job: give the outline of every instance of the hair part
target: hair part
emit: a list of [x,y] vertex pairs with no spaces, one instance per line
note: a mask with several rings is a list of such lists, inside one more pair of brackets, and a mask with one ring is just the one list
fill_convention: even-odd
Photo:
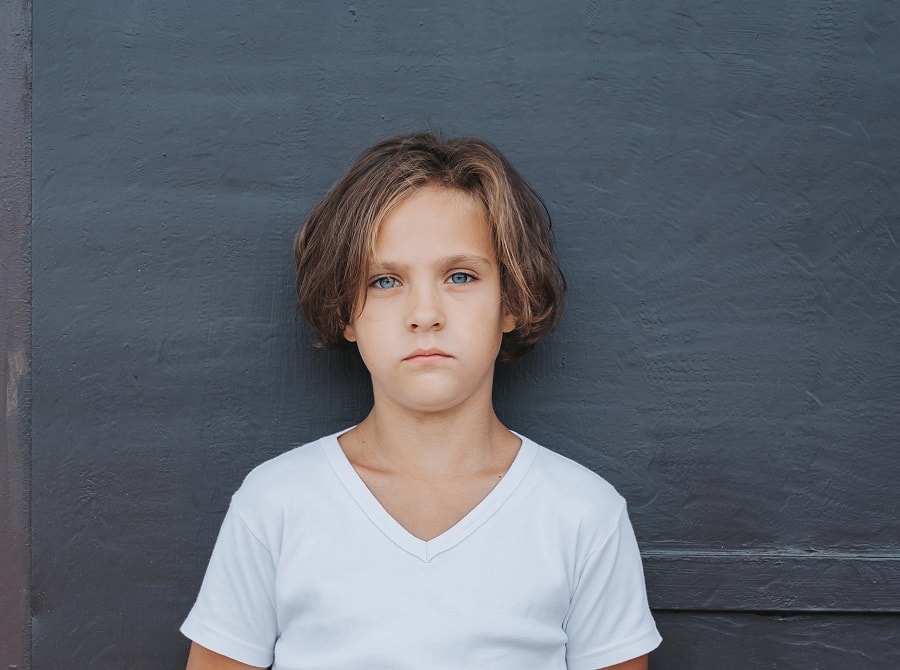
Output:
[[453,189],[465,193],[484,206],[500,272],[501,296],[517,327],[503,336],[499,360],[511,360],[523,355],[557,326],[565,301],[566,283],[554,254],[550,220],[545,204],[495,147],[479,139],[468,137],[445,141],[431,134],[415,133],[384,140],[364,152],[309,214],[296,236],[294,247],[297,269],[297,290],[301,311],[319,339],[319,346],[334,347],[345,344],[344,329],[352,320],[366,281],[379,227],[394,208],[416,189],[431,185]]

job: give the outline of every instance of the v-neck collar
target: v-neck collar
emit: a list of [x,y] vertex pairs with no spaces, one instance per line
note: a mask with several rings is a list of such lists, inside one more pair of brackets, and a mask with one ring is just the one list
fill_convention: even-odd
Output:
[[493,489],[471,510],[453,526],[431,540],[425,541],[413,535],[392,516],[385,509],[366,485],[346,456],[338,441],[338,436],[348,431],[344,430],[329,436],[321,438],[319,442],[334,472],[349,494],[374,525],[398,547],[426,563],[439,554],[452,548],[464,540],[501,508],[521,482],[533,462],[536,452],[536,444],[519,434],[513,433],[522,441],[518,453],[507,471]]

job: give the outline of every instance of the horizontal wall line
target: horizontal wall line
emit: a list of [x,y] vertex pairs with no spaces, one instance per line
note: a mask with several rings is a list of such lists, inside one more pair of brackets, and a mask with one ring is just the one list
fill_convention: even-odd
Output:
[[803,612],[880,613],[900,612],[900,555],[884,555],[841,553],[783,553],[772,551],[691,552],[677,550],[644,552],[643,557],[650,606],[658,610]]

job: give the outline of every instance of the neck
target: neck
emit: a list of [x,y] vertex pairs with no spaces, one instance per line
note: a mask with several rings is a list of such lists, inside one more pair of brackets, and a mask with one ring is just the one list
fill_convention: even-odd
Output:
[[476,410],[447,413],[413,413],[395,410],[390,403],[376,403],[368,417],[340,441],[351,460],[381,470],[414,474],[424,477],[460,475],[494,467],[498,460],[507,461],[511,450],[514,455],[520,441],[500,422],[489,403]]

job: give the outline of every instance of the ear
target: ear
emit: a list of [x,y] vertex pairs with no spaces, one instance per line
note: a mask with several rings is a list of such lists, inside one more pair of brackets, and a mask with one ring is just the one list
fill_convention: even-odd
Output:
[[344,327],[343,331],[343,335],[345,339],[349,342],[356,342],[356,338],[355,331],[353,326],[348,324]]
[[507,311],[505,311],[503,319],[503,326],[502,333],[508,333],[512,331],[516,328],[516,322],[514,317]]

